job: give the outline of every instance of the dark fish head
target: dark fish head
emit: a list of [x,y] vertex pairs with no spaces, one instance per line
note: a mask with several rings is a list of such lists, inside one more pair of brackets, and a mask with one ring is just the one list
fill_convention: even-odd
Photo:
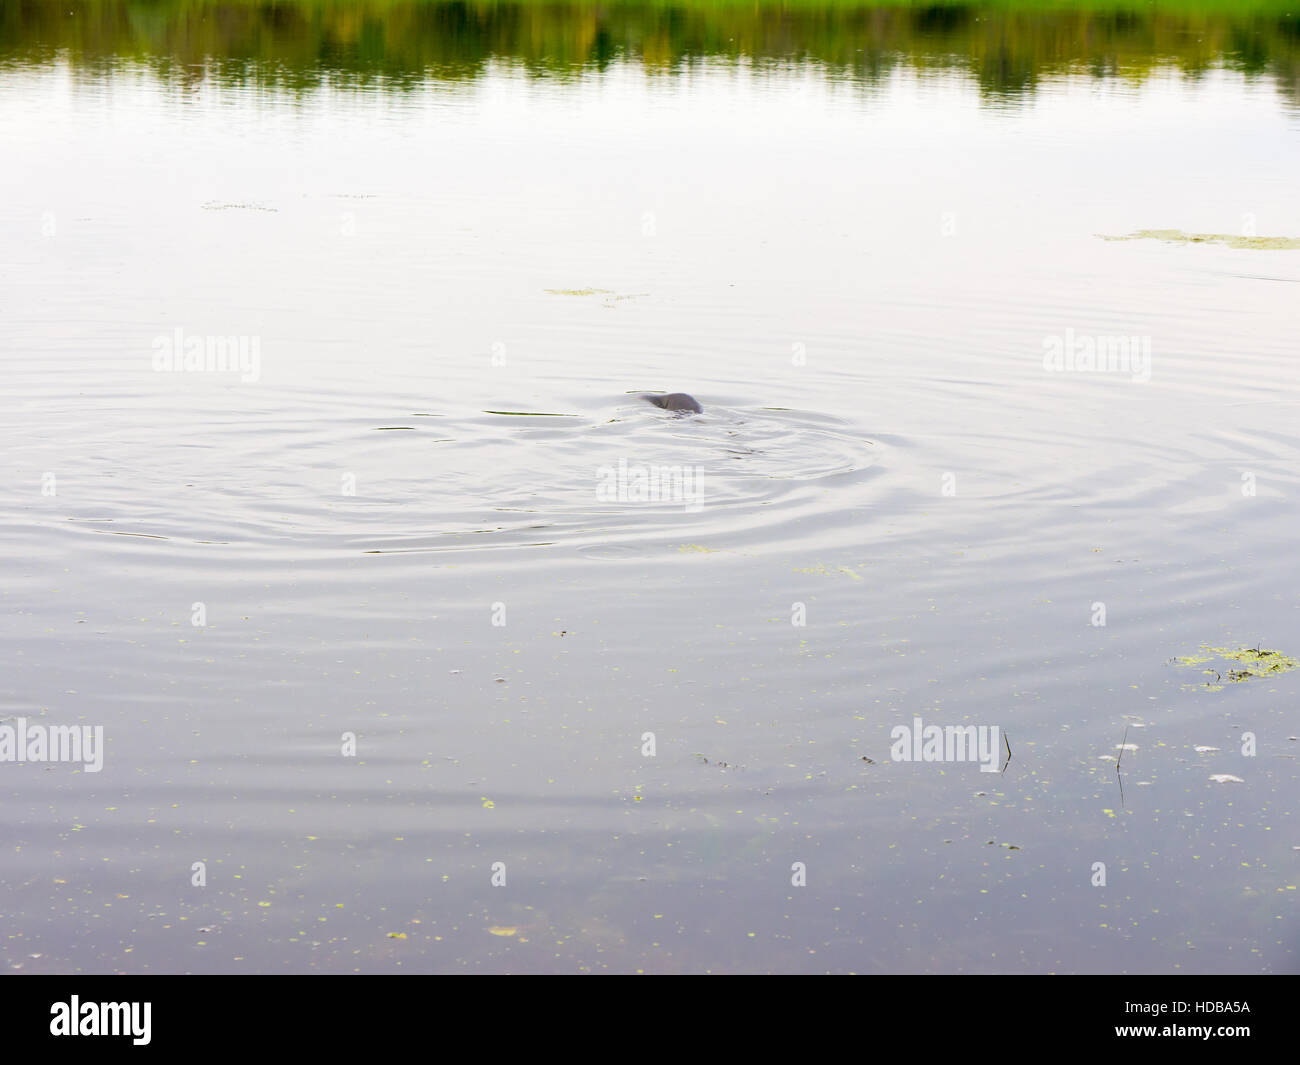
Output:
[[685,411],[697,413],[702,413],[702,406],[690,395],[683,393],[673,393],[664,395],[644,394],[640,397],[662,409],[673,411]]

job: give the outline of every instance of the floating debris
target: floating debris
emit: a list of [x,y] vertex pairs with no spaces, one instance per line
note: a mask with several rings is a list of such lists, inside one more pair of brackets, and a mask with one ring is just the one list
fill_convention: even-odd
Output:
[[1198,753],[1218,752],[1221,748],[1213,746],[1200,745],[1193,748]]
[[1300,238],[1288,237],[1268,237],[1237,234],[1191,234],[1176,230],[1166,230],[1144,229],[1125,236],[1098,235],[1104,240],[1110,242],[1148,239],[1177,243],[1217,244],[1236,249],[1269,250],[1300,250]]
[[1220,691],[1224,689],[1224,681],[1231,683],[1241,683],[1260,678],[1280,675],[1300,667],[1300,660],[1274,649],[1268,649],[1257,646],[1249,648],[1231,648],[1202,646],[1202,654],[1170,658],[1169,663],[1178,666],[1202,665],[1219,658],[1243,664],[1243,667],[1218,669],[1211,667],[1201,671],[1208,677],[1213,677],[1200,685],[1185,685],[1186,690],[1205,691]]
[[202,208],[206,210],[251,210],[274,213],[278,212],[277,208],[248,203],[224,203],[216,201],[210,201],[203,204]]
[[833,564],[829,566],[823,563],[818,563],[813,566],[807,567],[796,567],[795,572],[819,576],[836,576],[843,575],[855,581],[860,581],[864,579],[861,573],[849,566]]
[[1209,780],[1219,783],[1245,783],[1244,779],[1231,774],[1212,774]]

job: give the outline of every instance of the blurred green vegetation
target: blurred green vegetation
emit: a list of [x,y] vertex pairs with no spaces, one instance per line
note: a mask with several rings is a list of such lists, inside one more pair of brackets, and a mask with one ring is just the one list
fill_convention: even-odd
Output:
[[836,76],[873,84],[899,68],[969,72],[987,95],[1028,95],[1043,78],[1072,74],[1140,80],[1170,67],[1193,79],[1219,66],[1276,79],[1291,103],[1300,103],[1300,0],[994,0],[924,4],[899,0],[656,0],[465,2],[438,0],[0,0],[0,64],[40,65],[62,60],[92,72],[136,61],[183,85],[207,79],[301,92],[324,83],[410,87],[432,79],[473,79],[495,61],[517,64],[537,75],[570,77],[625,61],[665,76],[686,71],[706,61],[746,63],[757,69],[814,63]]

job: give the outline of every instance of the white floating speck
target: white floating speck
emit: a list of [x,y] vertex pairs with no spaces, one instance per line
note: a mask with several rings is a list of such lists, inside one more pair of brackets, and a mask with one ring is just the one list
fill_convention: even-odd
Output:
[[1199,753],[1217,752],[1221,749],[1219,747],[1201,745],[1194,747],[1194,750]]
[[1215,774],[1210,777],[1212,781],[1220,783],[1242,783],[1246,782],[1242,778],[1229,774]]

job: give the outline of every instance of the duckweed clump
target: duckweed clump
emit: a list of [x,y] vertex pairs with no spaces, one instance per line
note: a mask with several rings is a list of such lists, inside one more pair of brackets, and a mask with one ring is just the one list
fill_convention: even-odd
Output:
[[1121,241],[1147,239],[1184,243],[1210,243],[1223,245],[1237,249],[1268,250],[1300,250],[1300,238],[1252,236],[1237,234],[1190,234],[1177,230],[1165,230],[1145,229],[1123,236],[1101,235],[1101,239],[1109,241]]
[[[1201,665],[1223,658],[1222,668],[1209,667],[1202,671],[1209,678],[1203,685],[1187,685],[1188,689],[1202,691],[1221,691],[1226,683],[1241,683],[1252,680],[1280,675],[1300,667],[1300,660],[1275,649],[1211,647],[1206,645],[1201,648],[1201,654],[1177,656],[1170,660],[1172,664],[1182,667]],[[1227,662],[1240,663],[1234,667]]]

